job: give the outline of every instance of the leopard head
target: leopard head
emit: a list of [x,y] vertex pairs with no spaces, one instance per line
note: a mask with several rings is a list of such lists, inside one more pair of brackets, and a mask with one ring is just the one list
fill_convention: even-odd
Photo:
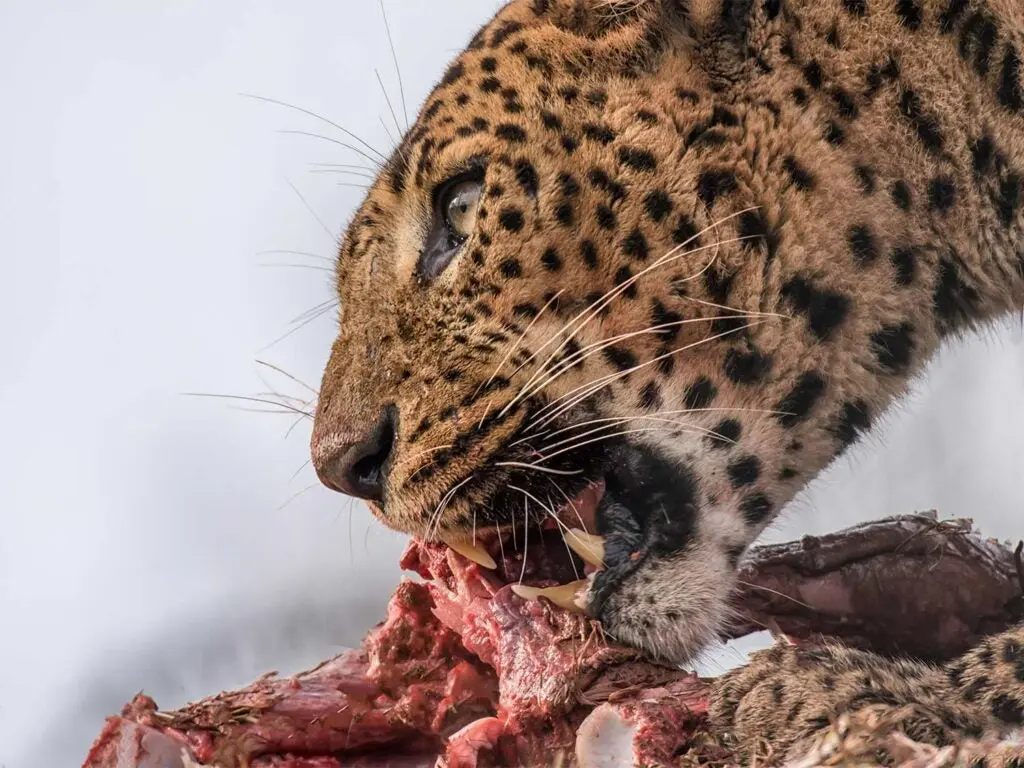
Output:
[[341,324],[323,379],[312,441],[313,464],[327,487],[366,499],[385,526],[430,540],[465,540],[487,530],[525,529],[556,517],[587,493],[604,493],[596,509],[575,509],[580,525],[605,537],[604,568],[592,575],[582,603],[614,636],[666,658],[686,660],[712,638],[723,620],[737,559],[794,485],[757,456],[779,440],[771,413],[791,381],[755,387],[767,372],[780,334],[777,317],[763,306],[762,272],[740,269],[774,249],[764,215],[743,204],[741,119],[719,94],[746,61],[743,23],[749,4],[733,17],[724,4],[596,0],[516,0],[503,8],[455,59],[376,180],[348,229],[336,265]]

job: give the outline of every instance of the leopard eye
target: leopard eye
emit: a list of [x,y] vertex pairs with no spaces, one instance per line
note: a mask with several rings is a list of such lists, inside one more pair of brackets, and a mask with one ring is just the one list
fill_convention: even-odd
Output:
[[481,196],[482,186],[479,181],[463,181],[451,187],[444,195],[441,206],[447,227],[454,236],[461,240],[467,239],[474,229]]
[[435,192],[433,222],[418,261],[417,274],[422,279],[431,280],[439,276],[453,260],[474,230],[482,196],[483,182],[483,170],[474,170],[471,175],[463,175],[447,182]]

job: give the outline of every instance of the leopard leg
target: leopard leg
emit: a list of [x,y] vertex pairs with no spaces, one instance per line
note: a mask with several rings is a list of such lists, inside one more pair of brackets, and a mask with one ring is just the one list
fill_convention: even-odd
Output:
[[993,727],[1024,726],[1024,623],[1002,633],[988,637],[962,656],[946,665],[947,678],[958,698],[967,705],[976,708],[990,718]]
[[714,729],[731,735],[749,759],[771,755],[803,756],[829,736],[834,745],[848,751],[869,755],[886,754],[889,735],[898,731],[917,742],[940,747],[983,734],[989,719],[977,708],[955,698],[944,670],[921,662],[889,658],[842,646],[827,644],[789,647],[781,645],[753,655],[749,664],[720,678],[713,690],[710,713]]

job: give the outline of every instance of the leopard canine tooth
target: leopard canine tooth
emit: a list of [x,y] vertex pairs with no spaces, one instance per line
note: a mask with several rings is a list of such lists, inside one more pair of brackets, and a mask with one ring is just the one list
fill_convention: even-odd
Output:
[[580,529],[572,528],[567,533],[563,533],[563,537],[570,548],[587,563],[600,568],[604,568],[604,546],[603,537],[590,534]]
[[443,541],[454,551],[471,561],[487,569],[494,570],[497,568],[497,563],[489,553],[479,546],[466,541],[461,541],[449,538],[443,538]]
[[546,588],[540,588],[517,584],[512,585],[512,592],[525,600],[536,600],[542,596],[561,608],[576,613],[584,613],[583,609],[576,603],[577,593],[588,585],[588,580],[580,580],[563,585]]

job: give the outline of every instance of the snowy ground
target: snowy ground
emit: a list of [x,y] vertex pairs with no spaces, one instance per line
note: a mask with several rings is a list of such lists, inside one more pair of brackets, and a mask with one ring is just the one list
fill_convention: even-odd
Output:
[[[0,616],[0,767],[59,768],[77,766],[103,717],[141,688],[168,705],[247,680],[268,669],[296,670],[356,641],[378,614],[398,575],[395,562],[402,540],[371,524],[367,511],[317,488],[306,462],[307,427],[286,417],[233,410],[229,402],[185,397],[184,392],[248,394],[264,390],[254,359],[267,359],[315,385],[333,331],[328,314],[266,350],[295,316],[331,298],[326,271],[258,266],[266,262],[325,266],[318,258],[260,253],[281,248],[328,257],[361,192],[308,164],[355,162],[343,149],[326,141],[277,131],[326,132],[326,126],[293,111],[240,97],[242,91],[292,102],[337,120],[384,150],[394,123],[373,71],[379,68],[401,122],[402,106],[376,0],[118,2],[15,2],[0,4],[0,142],[7,152],[0,188],[0,245],[5,271],[0,287],[0,422],[5,436],[0,449]],[[795,505],[772,538],[824,531],[859,519],[934,507],[949,515],[974,515],[993,535],[1020,536],[1024,494],[1024,343],[1018,322],[944,355],[921,390],[871,443],[856,451]],[[494,8],[495,2],[387,0],[410,113],[453,53]],[[274,389],[302,395],[302,387],[265,371]]]

